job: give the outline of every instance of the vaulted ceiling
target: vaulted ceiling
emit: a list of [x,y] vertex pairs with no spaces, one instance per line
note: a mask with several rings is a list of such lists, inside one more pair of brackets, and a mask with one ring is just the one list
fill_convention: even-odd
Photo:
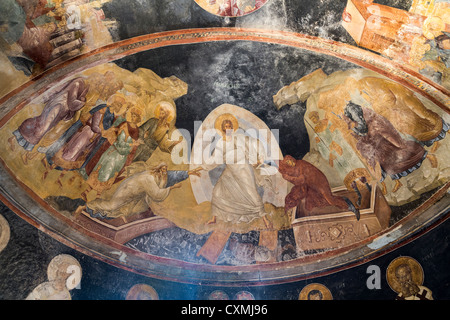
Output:
[[[218,299],[222,297],[241,299],[307,299],[303,286],[328,298],[344,299],[359,291],[369,298],[382,299],[405,295],[391,268],[407,264],[423,277],[415,282],[424,286],[423,274],[436,277],[430,283],[449,282],[448,270],[437,270],[443,263],[437,255],[447,244],[449,205],[449,93],[450,7],[448,2],[411,0],[342,0],[338,1],[270,0],[97,0],[4,0],[0,6],[0,166],[0,199],[4,204],[0,234],[0,277],[4,279],[16,263],[21,266],[12,278],[0,285],[0,299],[44,298],[45,286],[52,287],[54,299],[171,299]],[[362,278],[361,289],[342,290],[343,277],[369,263],[385,268],[384,290],[370,291]],[[53,286],[58,276],[47,269],[75,266],[62,280],[75,279],[74,285]],[[103,269],[111,283],[118,282],[117,295],[110,295],[110,286],[100,285]],[[425,250],[429,237],[441,242],[427,258]],[[448,298],[448,292],[436,288],[441,297]],[[400,254],[405,260],[391,264]],[[231,126],[231,133],[224,130],[226,122]],[[23,261],[13,262],[22,253]]]

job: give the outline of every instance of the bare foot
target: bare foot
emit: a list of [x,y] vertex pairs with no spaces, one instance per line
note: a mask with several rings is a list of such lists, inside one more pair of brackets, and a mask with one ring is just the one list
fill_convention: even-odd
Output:
[[212,216],[214,217],[205,224],[211,225],[209,224],[215,224],[216,222],[216,216]]
[[437,157],[433,154],[429,154],[428,153],[427,158],[430,162],[432,166],[432,168],[437,168],[438,166],[438,161]]
[[263,219],[264,223],[266,228],[270,230],[273,229],[273,223],[266,217],[268,216],[264,216]]
[[86,207],[84,204],[83,206],[79,206],[76,210],[74,214],[74,215],[78,215],[82,213],[82,212]]
[[440,142],[439,144],[440,141],[436,141],[438,142],[435,142],[430,150],[431,153],[435,153],[439,147],[440,146]]

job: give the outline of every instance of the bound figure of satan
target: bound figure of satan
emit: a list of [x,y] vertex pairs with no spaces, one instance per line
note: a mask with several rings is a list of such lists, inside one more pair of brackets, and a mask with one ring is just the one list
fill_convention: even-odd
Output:
[[285,212],[300,205],[301,201],[304,200],[304,205],[306,210],[310,211],[315,208],[320,208],[330,206],[334,206],[344,210],[349,210],[355,213],[356,217],[359,221],[360,215],[359,211],[348,198],[333,195],[328,181],[325,175],[315,166],[304,160],[298,160],[288,155],[279,163],[279,171],[284,179],[290,182],[294,185],[290,192],[285,199]]

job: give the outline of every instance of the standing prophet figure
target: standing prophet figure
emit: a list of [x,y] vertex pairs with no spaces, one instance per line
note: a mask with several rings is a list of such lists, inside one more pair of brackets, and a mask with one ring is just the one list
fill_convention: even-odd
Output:
[[170,125],[175,116],[175,111],[172,105],[167,102],[160,102],[156,107],[155,112],[155,116],[151,118],[139,127],[139,139],[144,142],[138,146],[132,162],[146,161],[150,158],[154,151],[158,148],[163,152],[170,153],[174,147],[182,141],[182,137],[178,140],[174,141],[169,139]]

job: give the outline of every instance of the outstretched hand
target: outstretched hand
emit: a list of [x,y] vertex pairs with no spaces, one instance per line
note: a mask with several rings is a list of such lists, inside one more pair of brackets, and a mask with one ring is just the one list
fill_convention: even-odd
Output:
[[200,171],[201,171],[205,170],[201,167],[197,167],[199,168],[196,168],[192,170],[188,171],[188,175],[194,175],[200,177],[201,175]]
[[181,188],[181,183],[177,183],[177,184],[171,186],[170,189],[173,190],[171,189]]

